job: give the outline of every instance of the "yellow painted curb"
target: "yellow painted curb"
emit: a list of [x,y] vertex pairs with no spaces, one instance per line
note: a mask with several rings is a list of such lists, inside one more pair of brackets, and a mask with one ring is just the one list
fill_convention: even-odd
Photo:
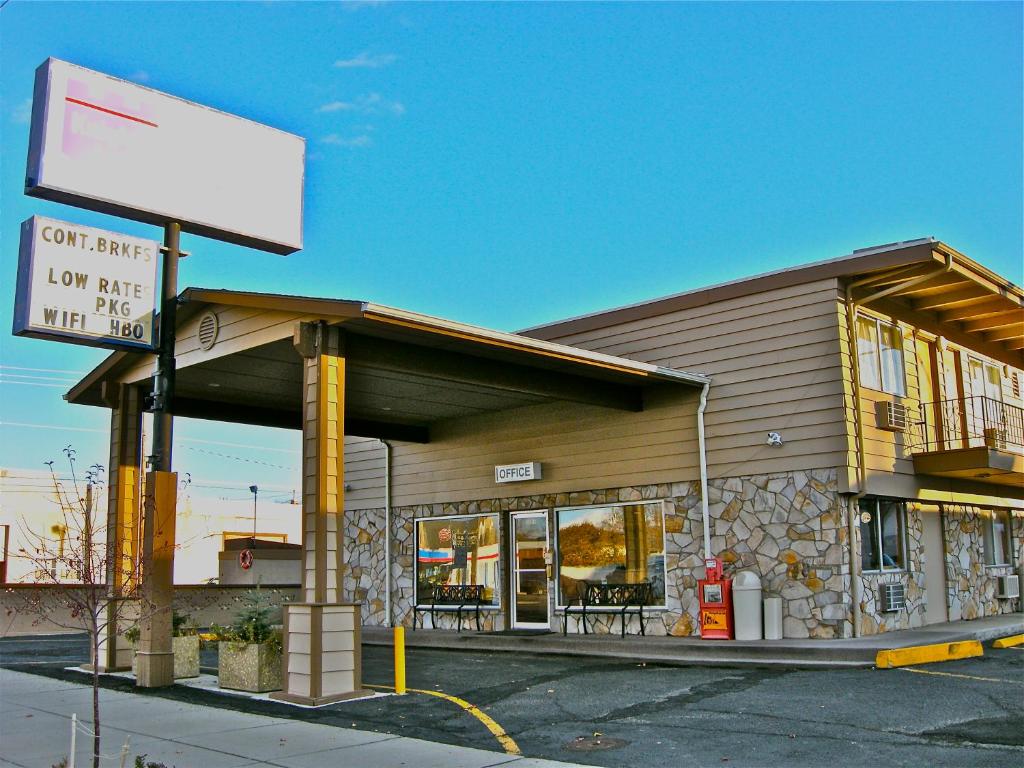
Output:
[[879,651],[876,656],[875,666],[882,669],[954,660],[979,656],[983,656],[983,648],[979,641],[972,640],[959,642],[945,643],[885,650]]
[[1024,644],[1024,633],[995,640],[992,647],[1001,649]]

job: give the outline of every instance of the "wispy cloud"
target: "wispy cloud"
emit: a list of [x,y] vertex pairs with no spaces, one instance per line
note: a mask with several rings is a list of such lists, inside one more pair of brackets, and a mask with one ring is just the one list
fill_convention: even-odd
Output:
[[12,121],[17,124],[28,124],[31,119],[32,98],[26,98],[14,107],[11,114]]
[[380,94],[375,93],[360,96],[354,100],[349,102],[337,100],[326,103],[317,108],[316,113],[351,112],[361,114],[390,114],[396,116],[404,115],[405,107],[401,102],[384,99]]
[[129,77],[128,79],[132,81],[139,82],[147,82],[150,80],[150,76],[148,72],[144,70],[138,70]]
[[373,142],[372,138],[366,134],[362,134],[352,137],[345,137],[333,132],[321,138],[321,144],[354,148],[362,148],[371,146]]
[[372,54],[364,51],[353,57],[348,59],[339,59],[334,62],[335,68],[369,68],[373,69],[385,67],[397,60],[397,56],[393,54]]

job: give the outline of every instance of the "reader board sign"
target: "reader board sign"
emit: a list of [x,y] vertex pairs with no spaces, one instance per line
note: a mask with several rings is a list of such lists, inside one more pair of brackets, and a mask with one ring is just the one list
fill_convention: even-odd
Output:
[[533,480],[538,480],[542,478],[541,465],[539,462],[530,462],[526,463],[495,466],[495,483],[506,483]]
[[177,221],[185,231],[281,254],[301,250],[305,141],[301,137],[72,64],[51,57],[36,70],[25,193],[29,195],[158,225]]
[[160,244],[153,241],[33,215],[22,224],[13,333],[17,335],[111,348],[153,349]]

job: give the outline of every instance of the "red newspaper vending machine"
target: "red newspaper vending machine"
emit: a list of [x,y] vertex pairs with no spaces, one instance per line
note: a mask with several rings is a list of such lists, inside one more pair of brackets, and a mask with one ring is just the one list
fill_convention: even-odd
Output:
[[706,577],[698,581],[700,608],[700,636],[705,639],[734,639],[734,632],[731,589],[732,579],[723,577],[723,564],[721,558],[710,558],[705,561]]

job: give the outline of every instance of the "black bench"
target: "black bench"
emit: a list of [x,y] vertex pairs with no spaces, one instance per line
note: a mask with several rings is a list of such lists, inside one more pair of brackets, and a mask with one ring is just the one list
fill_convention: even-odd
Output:
[[626,618],[629,613],[639,615],[641,634],[645,636],[644,609],[653,603],[653,585],[648,581],[643,582],[613,584],[593,582],[586,582],[580,591],[577,604],[565,606],[563,617],[563,634],[567,636],[568,619],[571,612],[580,614],[584,634],[588,634],[587,615],[601,614],[619,615],[621,619],[621,636],[625,637]]
[[[436,626],[436,612],[458,612],[458,631],[461,632],[462,615],[464,611],[475,612],[477,632],[481,630],[481,607],[484,602],[484,587],[480,585],[437,585],[432,588],[429,604],[418,604],[414,606],[414,615],[413,630],[416,630],[416,619],[420,614],[429,613],[432,620],[432,624]],[[421,617],[419,626],[423,627],[423,618]]]

